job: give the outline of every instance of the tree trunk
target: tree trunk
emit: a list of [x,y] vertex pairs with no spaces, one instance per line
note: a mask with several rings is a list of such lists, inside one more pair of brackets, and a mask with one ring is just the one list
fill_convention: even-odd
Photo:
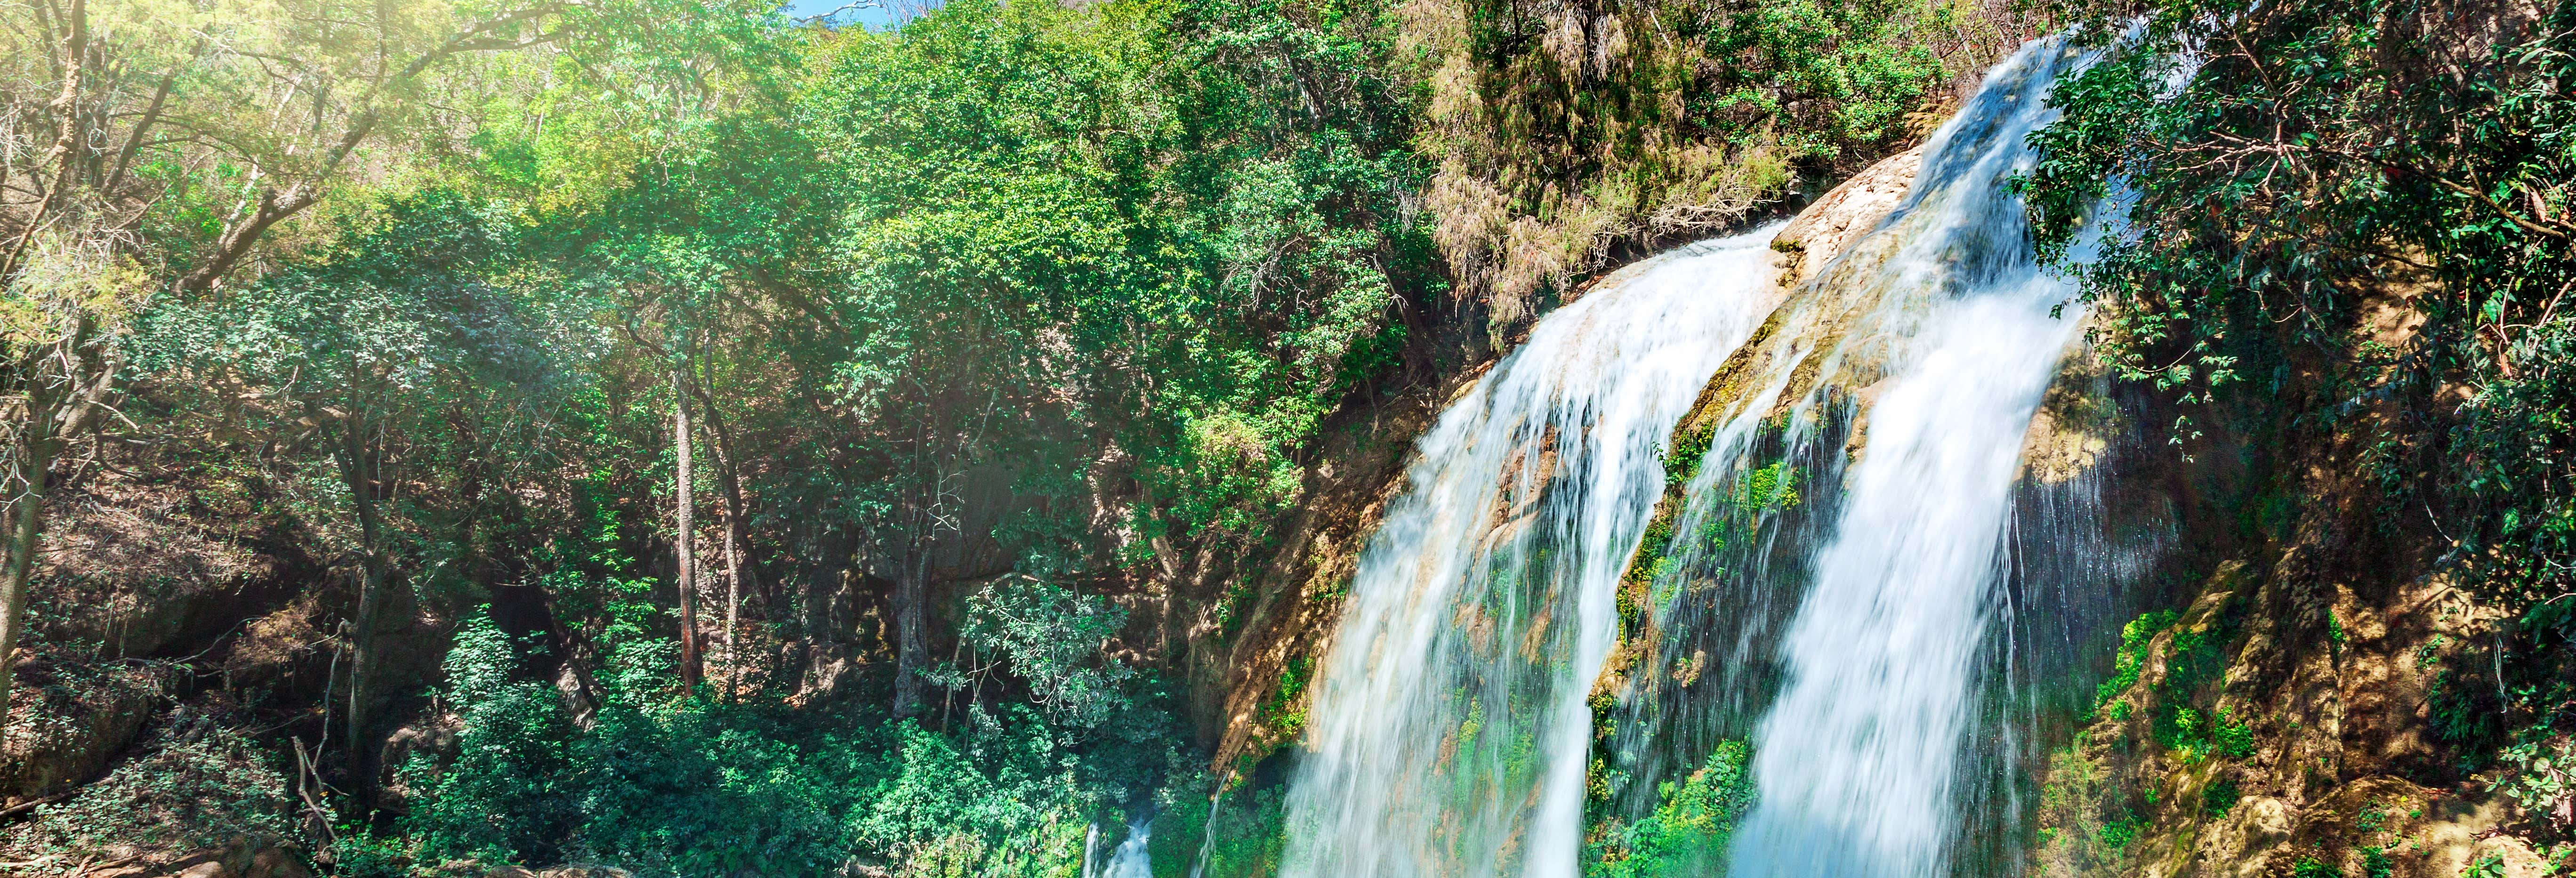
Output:
[[675,543],[677,554],[677,580],[680,615],[681,665],[680,671],[684,687],[694,688],[701,678],[701,660],[695,608],[696,572],[694,549],[694,524],[693,455],[684,372],[675,367],[670,375],[675,398]]
[[725,671],[725,685],[728,699],[739,692],[740,672],[737,649],[737,636],[741,590],[742,565],[732,520],[738,516],[729,502],[727,510],[728,526],[725,535],[725,549],[728,567],[723,660]]
[[370,691],[367,682],[374,665],[376,616],[382,593],[374,562],[364,562],[355,578],[359,594],[357,608],[350,623],[352,643],[344,742],[348,754],[351,777],[362,790],[371,784],[372,774],[368,769],[366,755],[366,725],[368,721]]
[[366,743],[371,697],[370,679],[376,663],[378,615],[390,571],[376,499],[376,455],[367,434],[369,429],[353,391],[350,417],[341,420],[340,468],[360,526],[359,569],[356,575],[357,605],[350,622],[351,656],[344,744],[348,752],[350,777],[361,795],[373,787],[374,775]]
[[[745,578],[755,573],[744,561],[743,553],[748,545],[746,510],[739,475],[739,462],[734,454],[729,429],[710,391],[701,394],[706,424],[713,438],[723,503],[725,560],[727,568],[727,586],[723,661],[726,669],[728,692],[737,690],[740,680],[737,646],[740,602],[746,589]],[[755,582],[749,590],[758,590]]]
[[35,433],[18,448],[20,466],[24,467],[25,490],[5,504],[8,527],[4,571],[0,571],[0,731],[8,728],[9,706],[13,688],[15,651],[28,621],[26,610],[30,578],[41,544],[42,508],[46,494],[55,441],[48,433],[53,419],[48,416],[32,417],[26,428]]
[[[0,505],[0,524],[6,531],[5,552],[0,552],[0,730],[7,729],[16,650],[27,626],[27,604],[32,573],[41,553],[45,500],[51,491],[50,467],[69,439],[87,429],[113,383],[119,360],[91,345],[96,325],[87,314],[78,318],[68,336],[15,364],[16,379],[26,396],[17,442],[10,451],[25,483],[24,490]],[[55,375],[45,364],[66,363],[70,371]]]
[[896,620],[897,660],[894,712],[897,717],[910,717],[918,712],[922,703],[920,669],[926,661],[926,563],[916,559],[903,559],[898,567],[893,605]]

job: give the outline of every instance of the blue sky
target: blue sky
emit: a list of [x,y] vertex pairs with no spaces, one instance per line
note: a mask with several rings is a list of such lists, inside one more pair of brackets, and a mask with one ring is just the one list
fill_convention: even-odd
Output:
[[[895,19],[889,0],[878,0],[876,5],[842,12],[833,20],[836,25],[846,26],[852,24],[862,25],[872,30],[880,30],[890,27]],[[784,7],[790,16],[799,18],[828,13],[848,4],[851,0],[789,0]]]

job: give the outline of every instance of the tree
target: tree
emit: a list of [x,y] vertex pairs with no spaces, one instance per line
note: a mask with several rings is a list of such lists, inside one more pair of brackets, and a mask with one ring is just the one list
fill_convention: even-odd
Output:
[[326,2],[288,10],[246,3],[119,2],[93,9],[86,0],[20,4],[0,12],[0,97],[9,118],[42,121],[39,127],[12,127],[0,170],[0,290],[18,319],[0,357],[0,384],[10,391],[8,497],[0,506],[10,534],[0,572],[0,724],[5,724],[11,656],[25,628],[27,589],[42,543],[44,506],[57,456],[107,417],[119,376],[124,322],[160,290],[187,296],[215,294],[261,247],[369,160],[363,149],[391,127],[412,123],[444,62],[465,53],[524,49],[558,41],[567,31],[549,25],[567,5],[538,0],[471,15],[428,3]]
[[[536,308],[487,276],[515,247],[519,231],[506,215],[451,193],[434,191],[391,206],[378,224],[301,263],[216,300],[167,304],[146,315],[136,346],[160,393],[206,393],[191,406],[197,414],[277,450],[261,458],[261,473],[326,560],[349,578],[354,607],[347,615],[348,656],[339,726],[354,775],[370,778],[367,739],[382,692],[376,684],[380,640],[395,610],[411,605],[412,576],[431,559],[470,548],[472,529],[510,516],[493,504],[523,503],[512,492],[472,490],[474,484],[506,485],[524,478],[523,462],[542,458],[562,397],[571,390],[558,356],[581,351],[546,344],[567,335],[554,321],[568,315]],[[439,486],[432,494],[401,490],[405,484]]]
[[680,620],[681,678],[683,687],[694,688],[701,678],[702,664],[700,637],[696,608],[699,582],[696,555],[693,431],[689,415],[689,397],[684,367],[675,366],[669,371],[674,413],[673,442],[675,467],[673,519],[677,596]]

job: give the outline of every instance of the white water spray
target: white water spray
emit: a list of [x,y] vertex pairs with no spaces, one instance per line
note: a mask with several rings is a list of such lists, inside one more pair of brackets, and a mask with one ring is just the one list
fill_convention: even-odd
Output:
[[1395,878],[1511,875],[1568,878],[1578,873],[1590,725],[1587,697],[1618,632],[1614,590],[1663,487],[1662,447],[1709,377],[1779,299],[1769,229],[1686,248],[1638,267],[1541,321],[1528,341],[1450,407],[1420,442],[1407,493],[1394,502],[1363,553],[1338,633],[1318,683],[1304,757],[1289,791],[1286,878]]

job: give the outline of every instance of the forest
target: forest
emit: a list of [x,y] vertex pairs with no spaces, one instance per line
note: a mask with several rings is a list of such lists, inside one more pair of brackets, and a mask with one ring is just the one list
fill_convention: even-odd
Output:
[[[760,0],[0,0],[0,865],[25,876],[1321,876],[1295,792],[1318,747],[1343,606],[1371,587],[1364,554],[1448,406],[1511,368],[1543,324],[1676,248],[1828,210],[1864,171],[1939,147],[1998,65],[2036,39],[2082,53],[1999,193],[2028,206],[2026,255],[2066,278],[2097,395],[2129,431],[2137,486],[2103,475],[2106,509],[2172,490],[2167,563],[2028,690],[2014,805],[1963,793],[1960,851],[1923,874],[2132,874],[2226,822],[2278,818],[2269,875],[2525,875],[2575,866],[2576,385],[2554,369],[2575,354],[2576,6],[2548,0],[988,0],[811,10]],[[1652,659],[1643,584],[1620,592],[1573,797],[1580,847],[1530,875],[1710,875],[1765,780],[1751,721],[1668,739],[1680,769],[1613,771],[1614,688],[1699,677],[1706,657]],[[2483,813],[2462,872],[2402,850],[2386,776]],[[1782,460],[1734,489],[1750,535],[1852,496]],[[1692,532],[1657,514],[1602,581],[1656,582]],[[1714,419],[1659,422],[1662,503],[1680,503]],[[2201,613],[2192,597],[2224,557],[2266,585]],[[2394,645],[2399,622],[2457,604],[2462,622]],[[1442,764],[1475,739],[1489,699],[1445,739]],[[1822,248],[1770,242],[1817,284]],[[2355,675],[2373,649],[2420,683]],[[2234,874],[2231,853],[2154,874]],[[2383,762],[2329,766],[2315,736]],[[2359,732],[2379,690],[2405,717]]]

